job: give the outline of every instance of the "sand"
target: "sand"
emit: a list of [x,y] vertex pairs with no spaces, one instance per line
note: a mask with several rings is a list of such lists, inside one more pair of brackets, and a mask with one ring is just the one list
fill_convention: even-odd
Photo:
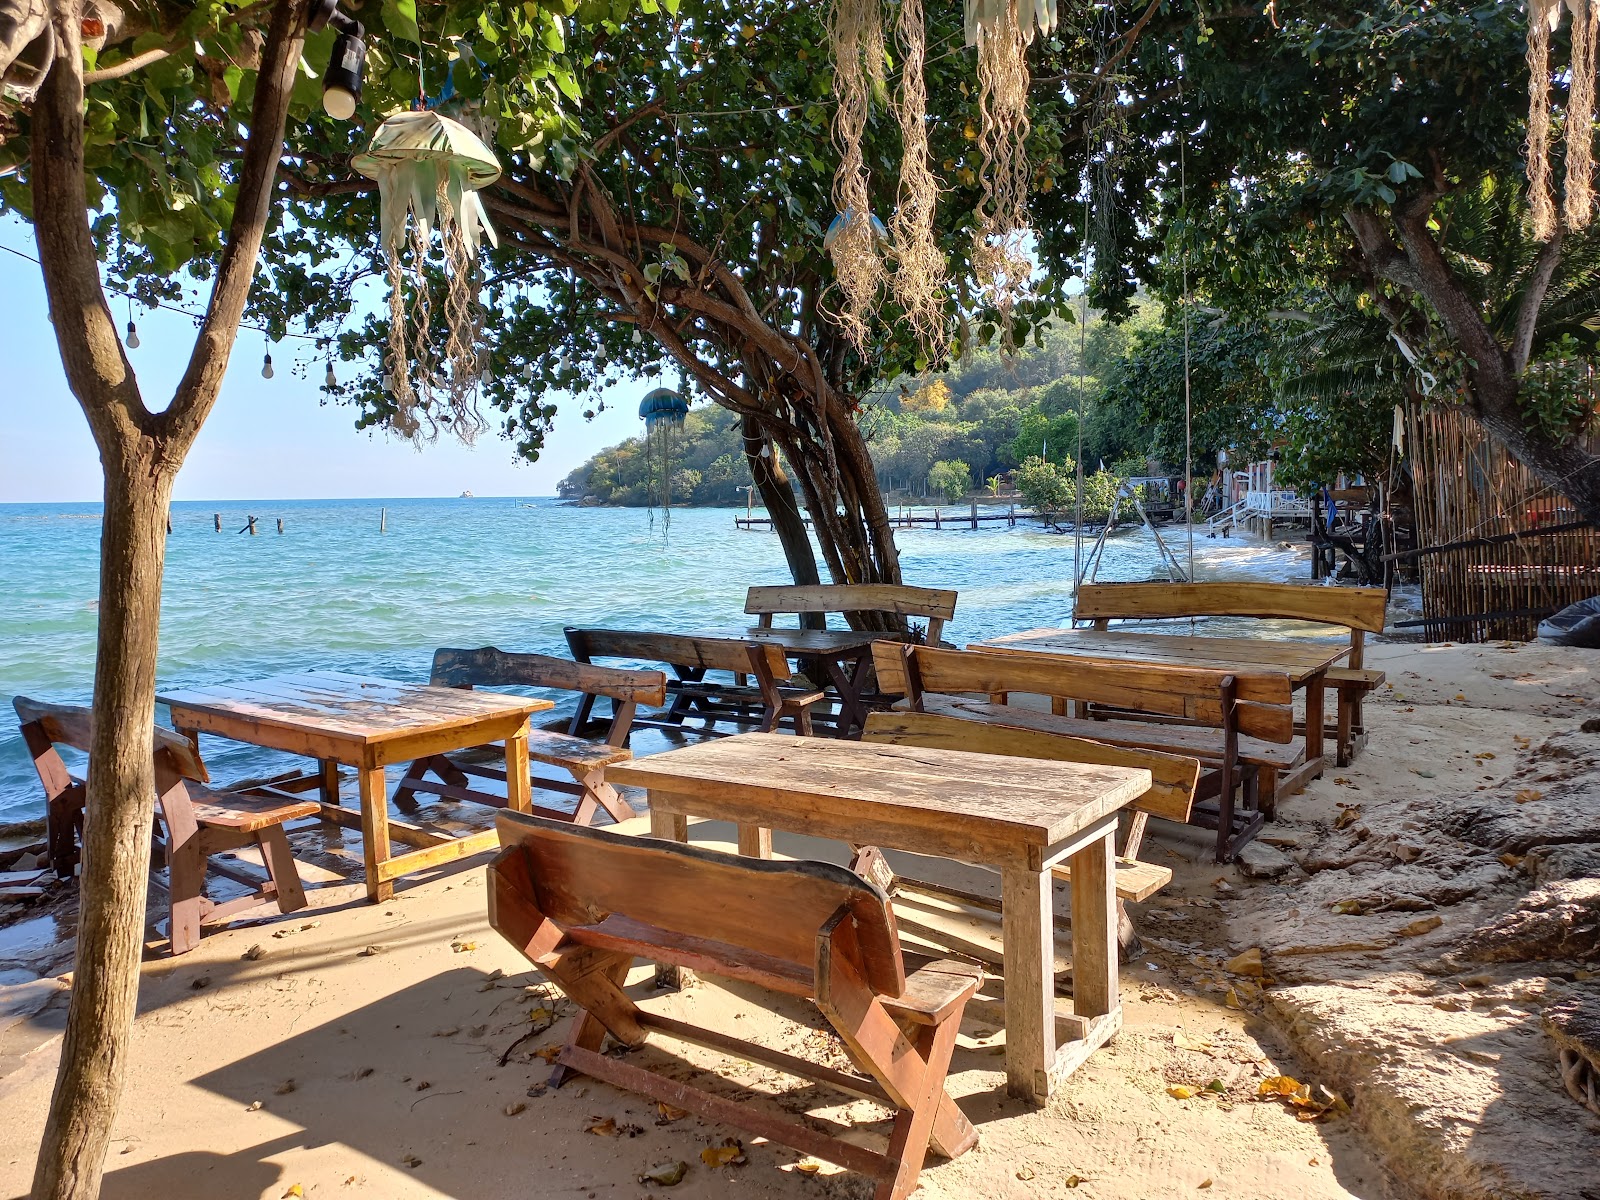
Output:
[[[1436,1144],[1453,1155],[1502,1130],[1418,1090],[1419,1134],[1379,1099],[1397,1087],[1362,1064],[1396,1059],[1402,1042],[1448,1082],[1470,1048],[1449,1047],[1451,1017],[1492,1024],[1511,1001],[1435,1007],[1447,977],[1420,969],[1532,886],[1514,870],[1453,904],[1429,900],[1444,926],[1422,938],[1398,933],[1418,912],[1372,913],[1332,925],[1320,879],[1332,878],[1353,822],[1334,828],[1342,805],[1363,804],[1360,826],[1389,846],[1431,832],[1404,828],[1423,804],[1464,792],[1510,807],[1524,757],[1600,710],[1599,656],[1545,648],[1375,646],[1368,658],[1396,683],[1372,708],[1369,751],[1289,801],[1266,835],[1297,862],[1283,879],[1255,880],[1211,862],[1203,833],[1154,823],[1148,853],[1178,869],[1174,887],[1135,911],[1148,950],[1122,967],[1126,1028],[1037,1110],[1004,1098],[1000,1034],[967,1020],[949,1086],[981,1132],[980,1148],[951,1163],[929,1160],[922,1197],[1226,1197],[1384,1200],[1408,1195],[1561,1195],[1538,1184],[1487,1190],[1488,1167],[1434,1188],[1417,1147]],[[800,1156],[776,1145],[749,1144],[744,1165],[708,1167],[699,1152],[736,1133],[689,1117],[668,1121],[648,1102],[587,1080],[551,1092],[541,1051],[561,1041],[570,1010],[486,924],[481,861],[406,887],[391,903],[368,906],[355,886],[324,886],[312,910],[210,933],[192,955],[146,961],[127,1090],[107,1165],[106,1198],[396,1197],[851,1197],[871,1194],[867,1181],[826,1166],[814,1177],[795,1169]],[[16,926],[0,934],[0,1197],[26,1195],[54,1072],[70,956],[47,928],[19,936]],[[1600,1149],[1600,1125],[1561,1093],[1551,1049],[1528,1042],[1525,1072],[1486,1070],[1498,1113],[1545,1158],[1568,1151],[1591,1165]],[[701,982],[680,993],[652,993],[648,969],[636,969],[629,986],[653,1008],[799,1052],[832,1049],[802,1005],[786,1003],[774,1014],[742,989]],[[1255,1099],[1257,1081],[1279,1073],[1344,1090],[1351,1114],[1305,1123],[1281,1103]],[[810,1111],[869,1140],[885,1132],[882,1110],[825,1096]],[[1329,1014],[1356,995],[1429,1017],[1385,1026],[1369,1007],[1343,1023]],[[1267,979],[1230,975],[1222,964],[1250,948],[1263,950]],[[669,1043],[643,1054],[709,1068],[720,1056]],[[685,1178],[673,1188],[638,1181],[659,1163],[688,1162]],[[770,1094],[788,1083],[743,1067],[723,1074]],[[1167,1089],[1215,1081],[1221,1091],[1178,1100]],[[1540,1121],[1566,1122],[1558,1148],[1539,1142]],[[813,853],[815,844],[779,836],[779,852]],[[726,829],[696,826],[696,841],[726,841]],[[1374,861],[1365,883],[1407,863]],[[1516,1087],[1539,1095],[1513,1105]]]

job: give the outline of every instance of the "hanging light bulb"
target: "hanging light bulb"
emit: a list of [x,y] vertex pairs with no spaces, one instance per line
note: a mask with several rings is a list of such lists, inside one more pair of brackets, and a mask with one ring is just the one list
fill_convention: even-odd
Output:
[[274,373],[272,358],[269,350],[264,356],[261,374],[264,379],[273,379]]
[[336,387],[338,382],[334,369],[332,361],[328,360],[325,378],[325,386],[331,389]]
[[484,365],[480,375],[480,383],[485,386],[494,382],[494,374],[491,360],[485,355]]
[[126,346],[130,349],[138,349],[141,343],[134,321],[130,318],[127,324]]
[[631,340],[634,345],[641,345],[643,340],[642,335],[639,329],[636,326],[633,331]]
[[527,362],[522,369],[522,374],[525,379],[531,381],[535,378],[536,370],[532,362]]

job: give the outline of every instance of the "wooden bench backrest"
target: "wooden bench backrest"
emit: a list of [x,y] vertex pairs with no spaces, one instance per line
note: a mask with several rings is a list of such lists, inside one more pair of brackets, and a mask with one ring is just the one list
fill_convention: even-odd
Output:
[[1287,674],[1224,672],[1198,668],[1094,660],[1043,653],[1001,653],[876,642],[873,650],[880,689],[915,699],[922,691],[943,694],[1033,694],[1192,720],[1211,726],[1222,726],[1221,687],[1230,674],[1235,682],[1237,728],[1242,733],[1282,744],[1292,740],[1292,684]]
[[1381,588],[1355,588],[1259,583],[1204,582],[1183,584],[1145,583],[1088,584],[1080,588],[1075,598],[1074,618],[1095,621],[1097,628],[1105,628],[1110,619],[1145,619],[1211,616],[1235,616],[1271,619],[1294,619],[1340,626],[1351,631],[1350,668],[1363,666],[1365,634],[1382,632],[1386,623],[1387,592]]
[[786,680],[792,675],[789,664],[782,647],[736,638],[714,638],[654,632],[569,628],[565,633],[576,657],[613,657],[748,674],[761,661],[772,680]]
[[502,846],[522,850],[541,912],[560,927],[595,925],[610,917],[705,943],[708,955],[750,953],[768,956],[809,972],[815,969],[818,931],[843,907],[847,907],[855,923],[867,984],[880,994],[898,998],[906,981],[894,919],[884,892],[843,867],[820,862],[766,860],[665,841],[638,838],[504,810],[496,820]]
[[1198,759],[1130,747],[1120,747],[1064,734],[1011,727],[938,714],[898,711],[869,713],[862,741],[917,747],[951,749],[990,754],[1149,769],[1153,786],[1129,807],[1178,822],[1187,822],[1203,767]]
[[[15,696],[12,702],[32,751],[34,739],[42,737],[44,744],[69,746],[85,753],[90,752],[93,728],[91,710],[87,707],[40,702],[24,696]],[[191,743],[183,735],[156,725],[153,729],[155,751],[158,755],[164,752],[175,772],[184,778],[204,782],[210,780],[207,771]],[[39,756],[36,750],[35,759],[39,765]]]
[[902,616],[920,616],[928,619],[928,641],[937,642],[945,622],[953,618],[958,596],[955,590],[881,584],[857,585],[810,585],[753,586],[748,590],[745,613],[759,616],[761,626],[771,626],[773,614],[816,614],[861,612],[890,613]]
[[441,648],[435,651],[430,678],[431,685],[455,687],[527,686],[577,692],[645,705],[664,705],[667,681],[664,672],[599,666],[547,655],[503,652],[491,646],[474,650]]

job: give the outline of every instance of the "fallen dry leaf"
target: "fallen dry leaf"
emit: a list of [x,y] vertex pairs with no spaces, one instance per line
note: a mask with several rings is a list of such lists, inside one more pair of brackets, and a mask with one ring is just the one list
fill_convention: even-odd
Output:
[[683,1180],[689,1168],[688,1162],[679,1160],[658,1164],[637,1177],[640,1183],[652,1183],[662,1186],[675,1186]]
[[242,959],[249,961],[255,961],[261,959],[266,953],[265,948],[259,944],[253,944],[242,954]]
[[1334,828],[1338,830],[1345,829],[1356,821],[1361,816],[1361,806],[1351,804],[1342,807],[1334,823]]
[[660,1126],[672,1123],[681,1119],[688,1115],[688,1111],[664,1102],[657,1102],[658,1117],[655,1123]]
[[1015,1171],[1015,1176],[1018,1180],[1025,1181],[1032,1181],[1035,1177],[1035,1172],[1031,1167],[1024,1165]]
[[255,1100],[246,1107],[245,1111],[250,1112],[258,1111],[264,1106],[261,1100]]
[[1065,1186],[1070,1189],[1076,1189],[1084,1181],[1082,1177],[1076,1174],[1069,1174],[1064,1182]]
[[526,1110],[526,1104],[521,1101],[516,1101],[504,1107],[503,1114],[509,1117],[518,1115]]
[[1400,929],[1400,935],[1404,937],[1417,937],[1432,931],[1442,925],[1442,918],[1437,915],[1430,915],[1411,922]]
[[586,1132],[599,1136],[616,1137],[619,1132],[616,1120],[611,1117],[601,1119],[590,1118],[594,1123],[587,1126]]
[[375,956],[383,952],[384,948],[382,945],[368,945],[360,952],[360,956],[368,957]]
[[796,1169],[801,1172],[808,1175],[816,1175],[820,1170],[822,1165],[819,1161],[809,1158],[798,1161],[795,1165]]
[[1362,904],[1359,900],[1351,899],[1334,902],[1332,909],[1333,913],[1344,915],[1360,915],[1364,912]]
[[1525,788],[1517,790],[1513,797],[1514,801],[1520,804],[1535,801],[1542,799],[1542,790],[1531,788]]
[[1309,1095],[1309,1087],[1290,1076],[1276,1075],[1262,1079],[1258,1085],[1257,1096],[1263,1098],[1291,1097],[1299,1093],[1302,1088],[1306,1088],[1306,1094]]
[[704,1148],[700,1153],[701,1160],[709,1167],[716,1168],[726,1165],[742,1165],[747,1161],[741,1141],[730,1138],[720,1144]]
[[301,1184],[295,1183],[288,1188],[282,1195],[281,1200],[302,1200],[305,1194]]
[[452,943],[452,950],[456,953],[461,953],[473,951],[477,948],[475,941],[471,941],[457,940]]
[[1166,1089],[1168,1095],[1179,1100],[1186,1100],[1192,1098],[1195,1094],[1192,1088],[1182,1085],[1175,1085]]
[[1475,753],[1473,757],[1477,760],[1492,760],[1496,758],[1495,753],[1487,751]]
[[1498,861],[1503,865],[1513,870],[1519,868],[1525,859],[1525,856],[1513,854],[1508,852],[1498,856]]
[[1176,1029],[1173,1035],[1173,1043],[1177,1048],[1191,1051],[1207,1053],[1212,1052],[1213,1046],[1208,1039],[1193,1037],[1181,1029]]
[[1262,959],[1262,953],[1259,947],[1252,947],[1224,963],[1224,969],[1233,974],[1259,977],[1264,975],[1264,965]]
[[1202,1190],[1211,1188],[1213,1185],[1213,1178],[1208,1177],[1197,1185],[1197,1190]]

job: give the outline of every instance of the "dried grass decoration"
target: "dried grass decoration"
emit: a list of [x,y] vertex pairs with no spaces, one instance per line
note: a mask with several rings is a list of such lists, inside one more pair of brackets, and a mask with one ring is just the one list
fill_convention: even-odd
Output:
[[965,41],[978,50],[980,184],[981,190],[973,248],[973,267],[986,299],[999,311],[1004,339],[1010,344],[1011,311],[1027,286],[1032,269],[1024,249],[1028,231],[1027,192],[1030,175],[1025,144],[1030,130],[1027,105],[1029,80],[1026,52],[1037,30],[1049,34],[1057,24],[1056,0],[965,0]]
[[[1572,49],[1569,91],[1564,123],[1566,172],[1563,216],[1568,230],[1582,230],[1592,217],[1595,198],[1594,187],[1593,126],[1596,101],[1596,53],[1600,0],[1566,0],[1565,7],[1572,11]],[[1555,234],[1557,225],[1550,159],[1550,37],[1561,23],[1563,0],[1528,0],[1527,62],[1529,70],[1529,101],[1527,170],[1531,219],[1535,237],[1543,242]]]
[[[410,438],[421,437],[425,421],[431,436],[442,425],[469,442],[485,427],[476,403],[488,356],[478,353],[479,327],[475,266],[480,237],[499,245],[476,191],[497,181],[502,167],[484,141],[459,122],[431,111],[410,111],[389,117],[377,130],[367,151],[352,158],[352,168],[378,183],[381,202],[381,226],[391,288],[389,342],[386,358],[386,385],[396,405],[393,427]],[[433,258],[432,230],[439,230],[439,264],[446,285],[443,362],[434,361],[428,271]],[[403,251],[409,244],[410,302],[408,314]]]
[[871,212],[868,172],[861,147],[873,94],[884,95],[886,54],[880,0],[835,0],[831,28],[836,106],[833,135],[841,157],[833,183],[833,198],[838,215],[824,247],[833,260],[836,283],[843,299],[834,316],[848,340],[860,351],[866,347],[869,319],[886,276],[881,240],[875,227],[883,228]]
[[931,169],[927,127],[927,98],[925,81],[926,35],[922,0],[902,0],[896,31],[903,53],[898,116],[902,134],[902,156],[897,207],[892,220],[896,267],[892,282],[893,291],[923,352],[931,364],[943,360],[947,350],[944,289],[946,262],[933,230],[939,187]]

